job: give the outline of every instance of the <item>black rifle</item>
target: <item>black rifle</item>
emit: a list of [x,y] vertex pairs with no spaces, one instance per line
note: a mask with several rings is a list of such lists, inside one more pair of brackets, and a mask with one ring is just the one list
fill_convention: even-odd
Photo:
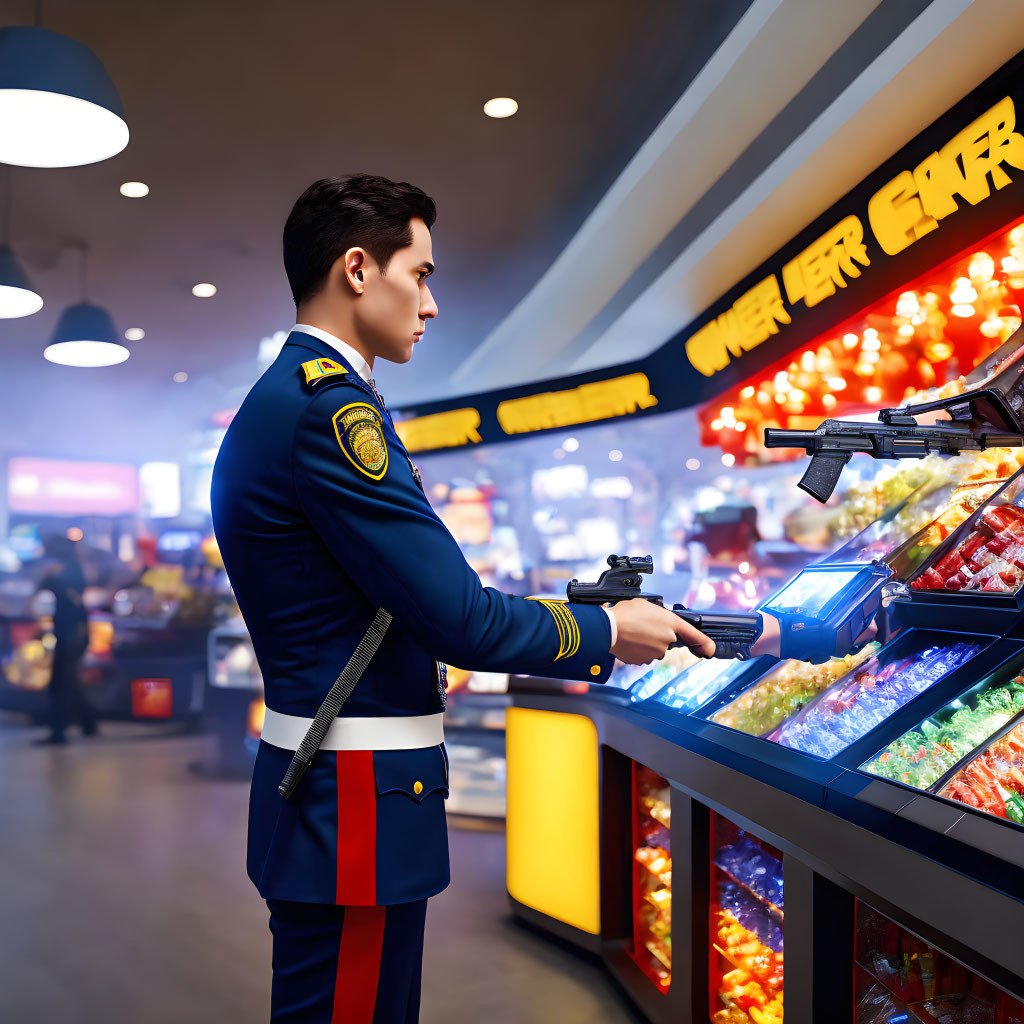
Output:
[[827,419],[814,431],[766,428],[764,442],[766,448],[803,448],[812,458],[799,483],[799,487],[823,503],[832,495],[842,471],[854,453],[863,452],[877,459],[922,458],[932,453],[951,455],[967,450],[979,450],[995,447],[1018,447],[1024,444],[1021,434],[998,432],[992,428],[954,421],[932,425],[919,425],[908,408],[881,410],[878,424]]
[[[1024,325],[966,376],[964,392],[951,397],[879,411],[879,424],[826,419],[815,431],[766,428],[764,443],[766,448],[802,447],[811,457],[811,462],[798,485],[822,503],[831,496],[843,468],[855,452],[864,452],[881,459],[922,458],[932,453],[947,454],[997,447],[1024,447]],[[938,412],[950,418],[931,425],[920,425],[915,417]]]
[[[602,604],[637,598],[664,606],[662,596],[642,592],[642,574],[652,574],[654,561],[651,556],[638,556],[610,555],[606,561],[610,568],[601,573],[597,583],[586,583],[573,579],[567,586],[567,598],[573,602]],[[761,618],[758,612],[700,612],[688,609],[680,604],[674,604],[672,611],[716,642],[715,658],[746,660],[750,655],[750,648],[761,633]],[[681,639],[669,647],[687,646]]]

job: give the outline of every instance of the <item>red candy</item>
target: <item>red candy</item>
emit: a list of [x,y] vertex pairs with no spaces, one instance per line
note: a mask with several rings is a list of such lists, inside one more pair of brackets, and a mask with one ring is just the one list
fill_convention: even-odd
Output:
[[931,567],[923,571],[911,584],[912,589],[957,591],[972,590],[993,593],[1014,593],[1024,581],[1024,509],[1011,504],[991,508],[979,519],[970,535],[955,550],[948,552]]

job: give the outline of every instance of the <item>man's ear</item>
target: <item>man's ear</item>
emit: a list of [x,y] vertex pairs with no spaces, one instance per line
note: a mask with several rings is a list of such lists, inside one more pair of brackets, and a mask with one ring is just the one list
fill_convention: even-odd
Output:
[[339,285],[346,283],[356,294],[361,294],[365,284],[364,273],[367,263],[367,255],[361,247],[352,247],[336,262],[336,266],[340,265]]

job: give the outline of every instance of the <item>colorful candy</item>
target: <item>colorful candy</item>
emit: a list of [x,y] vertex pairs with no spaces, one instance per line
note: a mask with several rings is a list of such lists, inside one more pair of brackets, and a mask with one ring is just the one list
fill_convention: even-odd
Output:
[[984,741],[1024,708],[1024,678],[1018,677],[1007,684],[993,687],[978,695],[973,707],[961,706],[947,716],[945,712],[924,721],[921,725],[894,741],[880,754],[862,767],[864,771],[921,789],[928,788],[967,754]]
[[880,656],[835,685],[796,716],[787,721],[767,738],[786,746],[825,758],[833,757],[946,675],[963,665],[982,648],[978,643],[958,643],[954,645],[937,645],[884,663]]

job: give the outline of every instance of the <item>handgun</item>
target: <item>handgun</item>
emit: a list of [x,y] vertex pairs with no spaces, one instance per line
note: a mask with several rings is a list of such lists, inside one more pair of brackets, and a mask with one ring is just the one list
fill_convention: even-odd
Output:
[[[610,555],[607,560],[609,568],[602,572],[596,583],[581,582],[574,578],[567,586],[566,593],[569,601],[596,604],[615,603],[619,601],[640,598],[665,607],[662,596],[643,592],[643,575],[653,574],[653,559],[651,555],[641,556]],[[670,610],[716,642],[714,658],[745,660],[750,657],[750,649],[761,633],[762,621],[759,612],[694,611],[681,604],[674,604]],[[687,646],[681,639],[669,647]]]

